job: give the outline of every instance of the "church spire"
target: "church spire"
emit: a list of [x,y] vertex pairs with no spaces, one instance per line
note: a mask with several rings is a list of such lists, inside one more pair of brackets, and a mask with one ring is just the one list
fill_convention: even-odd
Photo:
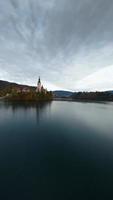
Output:
[[39,75],[38,84],[41,83],[41,80]]
[[41,86],[42,88],[41,83],[40,75],[38,81],[37,85],[36,92],[41,92]]

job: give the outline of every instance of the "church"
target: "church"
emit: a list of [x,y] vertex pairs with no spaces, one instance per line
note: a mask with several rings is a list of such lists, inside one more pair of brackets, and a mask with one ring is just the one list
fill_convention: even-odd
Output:
[[44,88],[41,82],[41,81],[40,77],[39,77],[36,90],[37,93],[43,93],[41,92],[47,93],[47,90],[45,89]]

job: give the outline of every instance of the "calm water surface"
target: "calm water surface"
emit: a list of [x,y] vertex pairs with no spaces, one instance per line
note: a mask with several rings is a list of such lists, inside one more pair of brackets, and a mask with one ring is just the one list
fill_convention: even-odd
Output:
[[113,199],[113,118],[113,103],[86,103],[54,101],[54,102],[36,105],[30,104],[12,104],[0,102],[0,184],[0,199],[31,200],[61,200],[81,199],[90,200]]

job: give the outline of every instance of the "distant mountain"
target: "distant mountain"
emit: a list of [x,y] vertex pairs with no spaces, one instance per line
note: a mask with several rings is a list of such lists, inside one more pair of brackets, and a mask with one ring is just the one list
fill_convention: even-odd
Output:
[[57,90],[58,91],[53,91],[54,96],[56,97],[63,98],[61,97],[65,98],[63,97],[68,97],[72,96],[73,92],[69,91]]

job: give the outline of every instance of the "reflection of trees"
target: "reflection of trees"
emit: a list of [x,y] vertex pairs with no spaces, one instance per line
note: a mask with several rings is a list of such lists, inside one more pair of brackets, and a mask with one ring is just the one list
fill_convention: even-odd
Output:
[[48,102],[44,101],[46,102],[40,102],[36,103],[30,102],[5,102],[4,105],[6,109],[11,109],[14,115],[15,113],[16,115],[16,112],[22,109],[23,110],[26,112],[31,110],[32,109],[37,112],[36,113],[37,122],[39,122],[42,117],[42,115],[46,114],[47,108],[50,108],[51,104],[51,101],[46,101]]

